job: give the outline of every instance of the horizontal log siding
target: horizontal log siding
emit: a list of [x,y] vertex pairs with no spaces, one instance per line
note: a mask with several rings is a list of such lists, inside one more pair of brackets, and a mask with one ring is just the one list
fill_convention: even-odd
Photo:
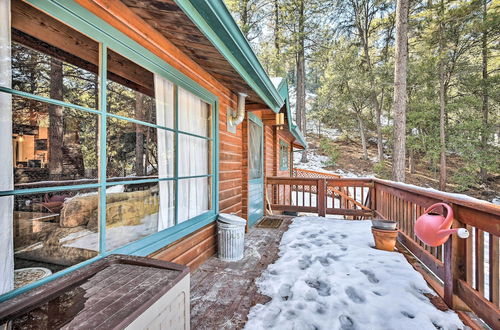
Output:
[[189,266],[191,271],[193,271],[207,259],[216,253],[217,249],[216,232],[216,225],[212,223],[185,237],[152,254],[150,257],[157,259],[173,262]]
[[[225,86],[175,46],[153,27],[143,20],[119,0],[75,0],[81,5],[141,45],[190,78],[194,80],[219,98],[219,212],[235,213],[242,216],[243,177],[242,124],[238,128],[236,134],[227,132],[226,121],[226,115],[228,107],[235,109],[237,104],[237,96],[229,90],[233,86]],[[216,252],[216,233],[214,224],[210,224],[190,235],[154,253],[152,257],[164,260],[171,261],[190,266],[192,270]]]

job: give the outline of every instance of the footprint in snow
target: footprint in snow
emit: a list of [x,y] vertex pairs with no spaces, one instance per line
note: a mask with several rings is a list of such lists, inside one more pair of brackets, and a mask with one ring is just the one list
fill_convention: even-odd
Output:
[[322,303],[318,303],[316,307],[315,312],[318,314],[323,315],[327,313],[327,307],[326,305]]
[[367,278],[370,283],[379,283],[379,280],[372,271],[368,270],[361,270],[361,271]]
[[355,326],[353,320],[348,316],[344,314],[343,314],[339,316],[339,319],[341,327],[340,329],[345,330],[354,330],[355,328]]
[[284,317],[288,320],[292,320],[296,318],[297,316],[296,312],[292,310],[287,310],[289,311],[285,312]]
[[300,302],[296,304],[296,308],[300,310],[304,310],[307,306],[307,305],[301,302]]
[[318,256],[320,257],[316,257],[315,260],[318,260],[322,266],[326,267],[330,265],[329,257],[327,256]]
[[290,299],[292,295],[291,290],[291,285],[287,284],[282,284],[284,285],[281,285],[278,291],[278,295],[280,296],[282,300],[286,300],[285,301]]
[[302,256],[302,258],[298,260],[298,265],[301,270],[304,270],[310,267],[311,263],[312,265],[311,256],[309,255],[305,256]]
[[311,234],[307,237],[311,239],[318,237],[317,236],[319,235],[315,233],[312,234]]
[[349,236],[345,234],[341,234],[341,238],[344,239],[348,237]]
[[316,289],[316,290],[320,296],[329,296],[331,291],[331,288],[329,284],[323,281],[319,280],[307,280],[305,281],[309,287]]
[[309,249],[310,247],[310,245],[305,243],[296,243],[290,246],[290,247],[295,249],[296,248],[304,248]]
[[401,311],[401,314],[410,319],[414,319],[415,317],[414,315],[410,313],[405,311]]
[[341,258],[345,256],[346,255],[336,255],[329,253],[327,254],[327,258],[331,259],[335,261],[339,261]]
[[351,286],[350,286],[346,288],[345,292],[349,298],[349,299],[355,303],[363,303],[365,302],[365,298],[364,297],[361,293],[357,292],[355,288]]
[[322,241],[314,241],[311,243],[318,247],[320,247],[324,245],[325,243]]

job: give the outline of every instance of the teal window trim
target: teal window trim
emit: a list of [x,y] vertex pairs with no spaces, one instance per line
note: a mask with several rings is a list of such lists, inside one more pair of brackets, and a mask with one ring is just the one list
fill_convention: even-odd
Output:
[[284,141],[281,138],[279,143],[280,147],[280,153],[279,151],[280,159],[280,170],[284,171],[289,169],[289,159],[290,155],[289,148],[289,144]]
[[[219,104],[218,97],[152,53],[76,3],[62,0],[28,0],[26,1],[78,31],[87,35],[99,43],[99,109],[93,109],[0,86],[0,92],[11,94],[99,115],[99,178],[95,183],[62,185],[62,186],[19,189],[0,191],[0,197],[84,189],[98,189],[99,197],[99,255],[93,258],[69,267],[42,280],[0,295],[1,302],[60,277],[113,253],[121,253],[146,256],[214,221],[219,211],[219,198],[218,194],[219,170]],[[112,251],[106,251],[106,222],[101,220],[106,218],[106,188],[114,185],[149,183],[162,181],[175,181],[175,219],[176,225],[131,243]],[[143,125],[176,133],[174,177],[115,181],[107,181],[106,170],[106,127],[108,118],[116,118]],[[174,107],[175,129],[113,114],[107,113],[107,76],[107,49],[112,49],[154,73],[159,74],[174,84]],[[211,178],[211,210],[178,224],[178,183],[180,179],[207,177]],[[212,169],[210,174],[178,177],[178,134],[193,136],[210,141]],[[208,137],[178,130],[178,86],[198,97],[211,106],[211,136]]]

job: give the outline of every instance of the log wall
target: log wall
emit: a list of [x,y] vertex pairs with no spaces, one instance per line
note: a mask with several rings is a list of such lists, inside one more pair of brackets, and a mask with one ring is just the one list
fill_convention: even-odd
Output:
[[[233,86],[226,86],[179,49],[162,34],[119,0],[75,0],[82,6],[102,19],[141,45],[190,78],[194,80],[219,98],[219,211],[226,213],[235,213],[240,216],[246,217],[247,207],[247,131],[248,119],[238,126],[236,134],[228,132],[226,124],[228,107],[237,108],[237,96],[229,89]],[[151,255],[152,257],[187,265],[193,270],[205,260],[216,252],[216,233],[214,223],[199,230]],[[275,154],[280,151],[277,147],[276,129],[265,122],[265,175],[275,174],[279,157]],[[264,120],[274,115],[269,111],[254,111],[259,118]]]

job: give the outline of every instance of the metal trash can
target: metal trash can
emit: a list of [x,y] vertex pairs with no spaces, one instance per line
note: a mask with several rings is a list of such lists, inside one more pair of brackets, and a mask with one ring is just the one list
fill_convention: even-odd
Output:
[[218,219],[218,258],[224,261],[237,261],[243,259],[244,249],[244,239],[246,223],[246,220],[233,214],[220,213]]

